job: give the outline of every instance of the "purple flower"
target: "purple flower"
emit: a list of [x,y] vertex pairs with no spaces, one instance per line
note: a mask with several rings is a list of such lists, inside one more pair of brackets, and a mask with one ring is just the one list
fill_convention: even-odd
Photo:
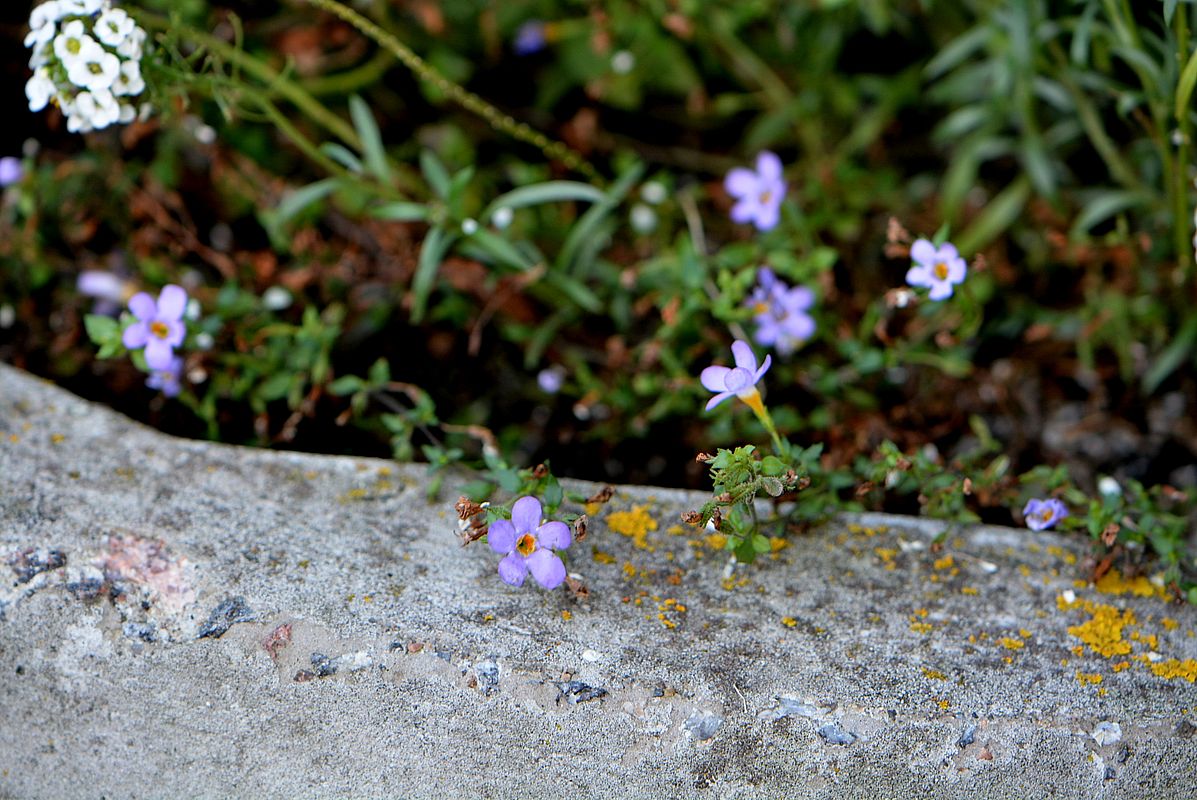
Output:
[[519,499],[513,504],[511,520],[501,519],[491,523],[487,539],[492,550],[505,556],[498,564],[499,577],[505,582],[517,587],[522,585],[529,570],[543,589],[553,589],[560,585],[566,577],[565,565],[554,551],[568,548],[572,540],[569,527],[560,521],[542,522],[542,507],[540,501],[530,495]]
[[725,179],[724,185],[727,192],[738,200],[731,210],[731,219],[737,223],[753,222],[760,231],[768,231],[779,223],[780,205],[786,193],[786,185],[782,176],[782,165],[780,159],[773,152],[763,151],[757,157],[756,172],[740,167],[730,170]]
[[1054,526],[1056,522],[1069,516],[1069,511],[1061,500],[1053,498],[1045,500],[1031,499],[1023,509],[1023,514],[1027,527],[1035,531],[1041,531]]
[[767,347],[775,347],[781,355],[788,356],[804,341],[812,336],[816,327],[813,318],[805,312],[814,304],[814,293],[803,286],[790,287],[776,277],[770,269],[763,267],[758,271],[758,283],[746,304],[756,312],[755,321],[757,328],[753,338],[760,344]]
[[187,295],[184,289],[176,285],[167,285],[162,290],[156,303],[145,291],[134,295],[129,302],[129,307],[137,321],[123,331],[122,342],[130,350],[144,347],[146,363],[151,370],[169,370],[174,348],[182,345],[186,331],[183,317],[187,302]]
[[172,356],[169,366],[162,370],[153,370],[146,381],[147,388],[161,390],[166,397],[174,397],[178,395],[181,389],[181,383],[183,360],[180,356]]
[[116,273],[99,270],[85,270],[77,276],[77,289],[81,294],[96,298],[96,302],[93,307],[93,313],[109,316],[115,316],[133,288],[129,282]]
[[929,298],[936,301],[945,299],[953,294],[953,285],[961,283],[964,279],[966,272],[966,263],[952,244],[946,242],[938,247],[925,239],[918,239],[911,248],[911,256],[916,264],[907,272],[906,281],[910,286],[930,288]]
[[557,366],[553,366],[542,370],[538,373],[537,378],[538,386],[545,392],[549,394],[557,394],[563,387],[565,374],[563,369]]
[[8,156],[0,158],[0,187],[6,187],[20,181],[24,175],[24,170],[20,160],[14,157]]
[[538,20],[532,20],[521,25],[517,32],[513,45],[515,53],[522,56],[535,54],[546,47],[546,25]]
[[710,410],[731,397],[736,396],[743,400],[756,412],[758,407],[763,408],[756,385],[771,366],[771,356],[767,355],[759,369],[753,351],[747,343],[737,340],[731,345],[736,367],[732,368],[717,365],[705,368],[701,374],[700,379],[704,387],[717,394],[709,400],[705,410]]

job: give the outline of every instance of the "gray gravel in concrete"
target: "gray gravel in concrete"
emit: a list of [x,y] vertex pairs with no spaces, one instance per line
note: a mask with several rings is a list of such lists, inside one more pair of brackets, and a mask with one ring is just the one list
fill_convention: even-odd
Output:
[[786,546],[752,566],[737,566],[677,517],[702,497],[670,490],[623,486],[591,519],[589,538],[570,549],[568,566],[591,588],[588,599],[499,583],[495,556],[483,545],[460,548],[452,505],[463,480],[448,482],[438,503],[426,502],[422,466],[260,451],[169,438],[0,364],[0,798],[346,797],[625,798],[1193,798],[1197,790],[1197,611],[1152,596],[1112,595],[1084,583],[1087,543],[1080,538],[983,527],[948,529],[941,552],[930,546],[944,526],[911,518],[848,517],[788,538]]

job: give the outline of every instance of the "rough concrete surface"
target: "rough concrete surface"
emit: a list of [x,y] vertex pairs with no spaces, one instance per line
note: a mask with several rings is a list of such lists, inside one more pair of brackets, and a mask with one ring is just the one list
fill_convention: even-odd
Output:
[[941,551],[930,547],[943,525],[897,517],[849,517],[800,534],[753,566],[735,566],[700,532],[678,526],[678,513],[700,504],[698,494],[625,486],[591,518],[589,537],[569,550],[569,568],[589,584],[589,598],[501,584],[488,547],[458,545],[452,480],[438,503],[425,502],[423,466],[263,451],[171,439],[0,364],[0,798],[348,797],[619,798],[1190,798],[1197,794],[1197,609],[1165,603],[1147,580],[1083,584],[1087,543],[1080,537],[981,527],[949,529]]

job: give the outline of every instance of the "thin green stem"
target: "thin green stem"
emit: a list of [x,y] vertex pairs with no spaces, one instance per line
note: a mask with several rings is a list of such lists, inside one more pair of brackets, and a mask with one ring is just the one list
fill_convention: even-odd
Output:
[[336,0],[305,0],[310,4],[337,16],[390,52],[416,75],[430,83],[456,103],[485,120],[491,127],[539,149],[550,159],[558,160],[569,168],[585,176],[594,183],[602,185],[604,181],[592,165],[563,143],[556,141],[503,113],[480,97],[442,75],[394,36],[367,18]]
[[269,98],[263,94],[254,92],[249,94],[259,106],[268,119],[307,157],[331,175],[341,177],[349,175],[346,170],[327,156],[287,118]]

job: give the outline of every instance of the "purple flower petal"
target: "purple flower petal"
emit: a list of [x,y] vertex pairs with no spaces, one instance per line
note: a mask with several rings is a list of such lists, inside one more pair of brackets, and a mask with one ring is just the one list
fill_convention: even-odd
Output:
[[953,293],[952,284],[946,281],[936,282],[932,285],[928,296],[930,300],[937,301],[950,297]]
[[733,207],[730,213],[730,217],[734,222],[741,223],[745,223],[751,221],[756,217],[759,208],[759,204],[755,195],[748,195],[737,202]]
[[747,168],[737,167],[727,173],[724,183],[725,190],[735,198],[744,198],[750,196],[755,196],[756,192],[758,179],[756,174]]
[[735,396],[734,392],[728,392],[724,391],[712,397],[705,406],[705,410],[709,411],[728,399]]
[[726,385],[726,378],[729,371],[728,367],[715,365],[705,368],[700,375],[700,381],[705,388],[711,391],[720,392],[724,390]]
[[558,521],[551,521],[541,526],[536,532],[536,537],[539,547],[558,550],[567,549],[573,541],[569,528],[565,523]]
[[504,582],[517,587],[522,586],[528,570],[528,566],[524,557],[517,553],[511,553],[500,561],[498,567],[499,576]]
[[163,321],[177,321],[182,319],[187,303],[187,295],[185,290],[178,286],[172,284],[164,287],[160,293],[157,308],[159,319]]
[[788,337],[800,340],[804,340],[810,338],[813,334],[815,330],[815,322],[810,316],[803,313],[799,313],[789,315],[784,322],[783,326]]
[[751,348],[747,343],[740,340],[735,340],[731,347],[736,366],[751,373],[755,371],[757,367],[757,360]]
[[129,302],[129,307],[134,316],[139,320],[144,322],[153,321],[156,317],[158,313],[157,305],[149,294],[143,292],[139,292],[132,297]]
[[756,212],[754,222],[758,230],[765,231],[771,230],[776,227],[780,220],[779,204],[771,202],[770,203],[759,205]]
[[511,521],[517,536],[534,531],[540,526],[542,516],[542,507],[539,500],[531,496],[524,496],[513,504]]
[[768,370],[771,365],[771,356],[767,354],[761,366],[754,376],[752,382],[754,386]]
[[733,393],[737,393],[744,390],[753,384],[753,373],[743,368],[737,367],[729,371],[725,379],[725,386],[726,390]]
[[149,330],[147,322],[137,322],[125,329],[122,335],[122,342],[125,347],[131,350],[140,348],[146,345],[149,338]]
[[540,585],[545,589],[553,589],[559,586],[564,582],[566,575],[564,564],[558,556],[549,549],[539,549],[526,558],[526,566]]
[[774,183],[782,181],[782,164],[779,157],[775,154],[769,151],[762,151],[757,158],[757,173],[762,181]]
[[956,258],[947,261],[948,271],[947,281],[953,284],[961,283],[964,279],[966,274],[967,268],[966,262],[960,258]]
[[782,302],[786,308],[792,312],[798,312],[805,311],[813,306],[814,302],[814,292],[808,288],[802,286],[798,286],[791,289],[786,293]]
[[920,265],[909,268],[906,277],[906,281],[908,285],[916,287],[927,287],[933,285],[933,280],[930,268],[931,267]]
[[174,355],[171,345],[164,340],[148,335],[144,351],[146,362],[150,369],[157,370],[168,370]]
[[927,267],[931,266],[934,262],[936,255],[936,249],[932,243],[928,240],[919,238],[912,246],[911,251],[911,258],[922,266]]
[[959,257],[958,249],[950,242],[946,242],[937,249],[935,260],[938,261],[948,262]]
[[494,552],[505,555],[512,553],[515,547],[517,537],[514,527],[510,521],[505,519],[499,519],[490,524],[487,536],[488,544]]

